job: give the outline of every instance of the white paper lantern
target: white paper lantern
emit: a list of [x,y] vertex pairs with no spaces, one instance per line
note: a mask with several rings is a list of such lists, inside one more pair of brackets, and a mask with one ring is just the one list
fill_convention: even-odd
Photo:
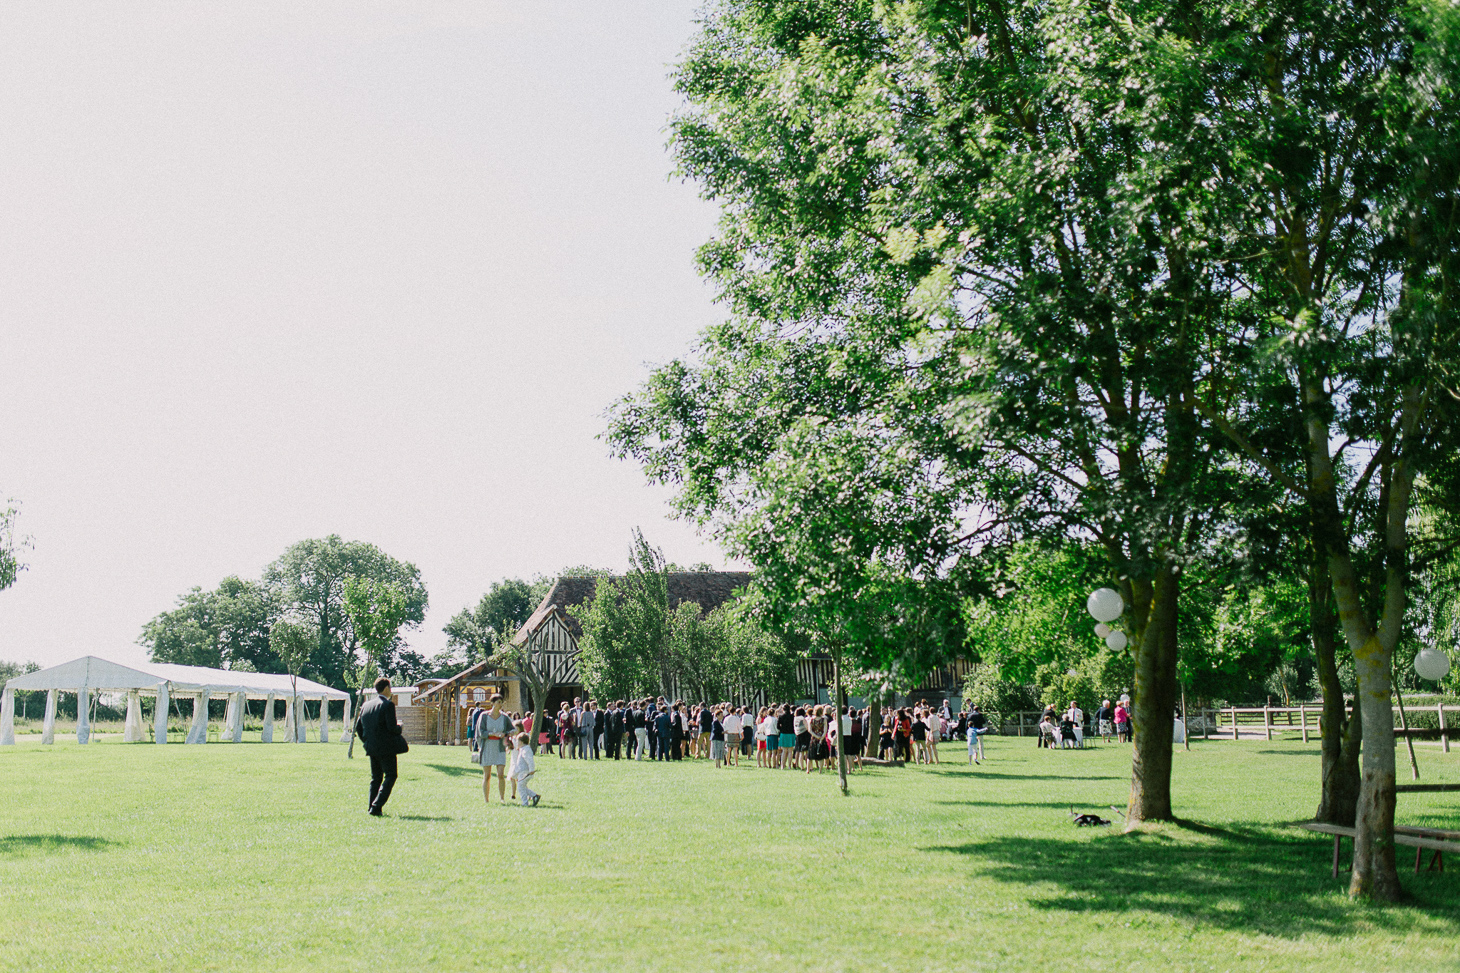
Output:
[[1427,648],[1420,651],[1414,659],[1413,665],[1416,673],[1423,679],[1434,681],[1438,681],[1444,678],[1450,670],[1450,660],[1446,654],[1432,648]]
[[1105,641],[1109,649],[1115,652],[1120,652],[1124,650],[1128,644],[1128,639],[1126,635],[1123,631],[1116,630],[1111,632],[1106,638]]
[[1087,600],[1087,611],[1099,622],[1111,622],[1120,617],[1124,609],[1124,604],[1122,598],[1114,589],[1102,588],[1093,592]]
[[1111,627],[1108,624],[1101,622],[1096,625],[1094,631],[1098,638],[1105,639],[1112,631]]

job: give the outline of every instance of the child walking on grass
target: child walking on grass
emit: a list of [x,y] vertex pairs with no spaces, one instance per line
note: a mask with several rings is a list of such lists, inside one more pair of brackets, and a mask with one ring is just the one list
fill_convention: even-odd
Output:
[[535,760],[528,745],[529,739],[527,733],[520,733],[516,739],[516,746],[512,754],[512,767],[510,776],[519,792],[522,806],[536,806],[541,796],[530,787],[529,780],[536,774]]

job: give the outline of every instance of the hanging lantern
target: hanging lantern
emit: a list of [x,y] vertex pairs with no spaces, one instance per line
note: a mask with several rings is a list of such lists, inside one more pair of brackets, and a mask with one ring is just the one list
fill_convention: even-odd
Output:
[[1451,666],[1450,660],[1446,654],[1434,648],[1425,648],[1415,656],[1413,664],[1414,670],[1421,678],[1432,681],[1439,681],[1447,675]]
[[1105,640],[1107,646],[1111,651],[1120,652],[1124,650],[1128,644],[1128,639],[1126,635],[1123,631],[1116,630],[1110,633]]
[[1087,599],[1087,611],[1099,622],[1106,623],[1111,622],[1120,617],[1124,609],[1124,604],[1122,598],[1115,590],[1108,588],[1101,588],[1093,592]]
[[1113,631],[1108,624],[1101,622],[1096,625],[1094,631],[1098,638],[1105,639]]

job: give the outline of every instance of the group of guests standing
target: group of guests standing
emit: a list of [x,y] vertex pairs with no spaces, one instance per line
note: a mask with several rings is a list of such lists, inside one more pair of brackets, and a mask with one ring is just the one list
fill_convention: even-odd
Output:
[[[1066,748],[1083,746],[1086,733],[1085,714],[1075,701],[1071,701],[1068,707],[1061,715],[1052,704],[1045,708],[1039,726],[1040,731],[1039,746]],[[1119,742],[1130,742],[1132,733],[1132,720],[1129,700],[1124,697],[1113,706],[1108,698],[1104,700],[1094,716],[1095,730],[1105,742],[1109,742],[1113,733]]]
[[[875,725],[868,709],[848,706],[840,713],[830,704],[801,705],[784,703],[756,707],[725,702],[691,704],[658,696],[604,704],[580,698],[562,702],[556,714],[545,714],[538,746],[562,759],[711,760],[715,766],[735,766],[754,755],[758,767],[809,772],[835,766],[837,739],[843,736],[851,770],[863,766],[863,755],[931,764],[940,762],[936,744],[951,739],[968,739],[971,763],[983,756],[979,738],[990,727],[985,716],[971,703],[955,716],[945,700],[941,709],[928,705],[882,710],[880,725]],[[468,737],[475,753],[485,747],[497,761],[495,740],[513,732],[482,723],[484,709],[469,721]],[[504,715],[519,732],[530,733],[534,714]],[[504,787],[499,770],[499,794]]]

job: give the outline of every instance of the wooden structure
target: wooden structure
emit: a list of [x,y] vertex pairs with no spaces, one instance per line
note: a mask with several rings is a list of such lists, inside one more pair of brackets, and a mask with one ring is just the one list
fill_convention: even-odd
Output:
[[511,709],[512,691],[517,679],[484,661],[419,692],[412,701],[410,723],[403,717],[401,722],[408,741],[444,745],[464,745],[467,740],[467,713],[478,705],[485,705],[492,694],[501,693],[508,704],[505,708]]

